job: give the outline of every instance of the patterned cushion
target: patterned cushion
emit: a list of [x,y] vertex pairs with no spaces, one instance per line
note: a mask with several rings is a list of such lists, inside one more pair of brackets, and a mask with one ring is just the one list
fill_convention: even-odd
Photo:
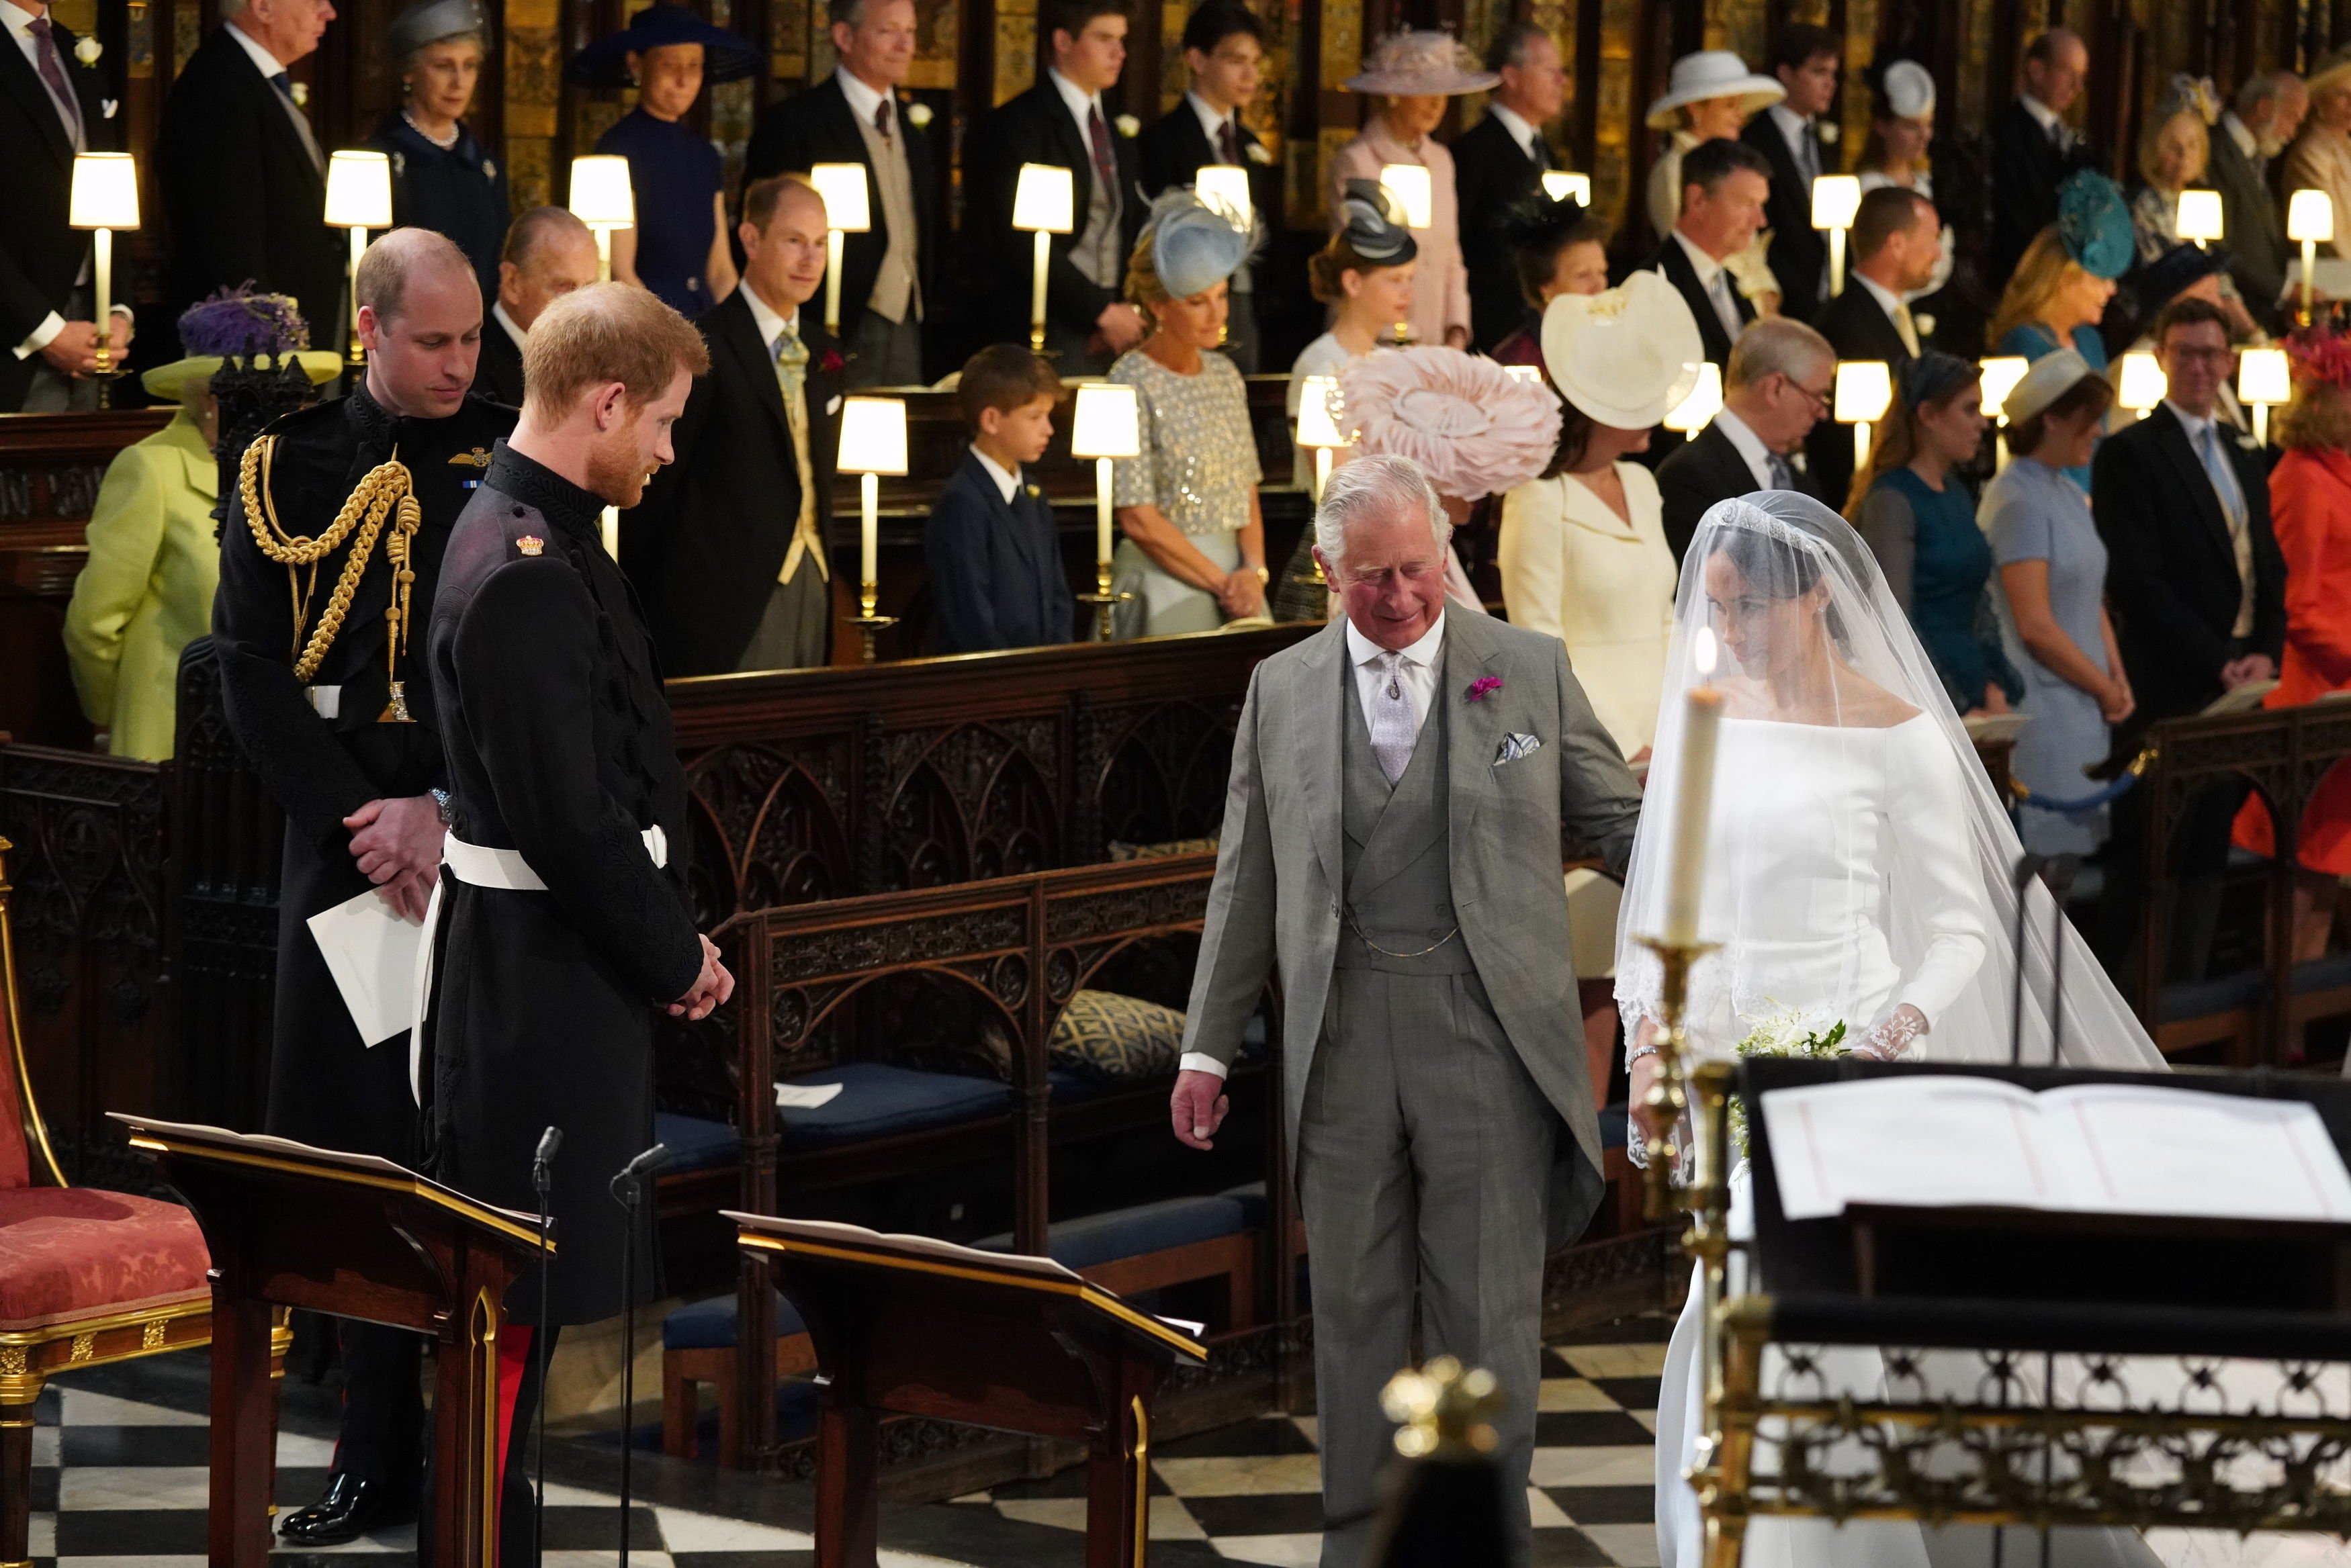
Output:
[[1180,1054],[1186,1017],[1183,1012],[1142,1000],[1104,992],[1082,990],[1075,993],[1055,1028],[1050,1046],[1050,1064],[1106,1082],[1129,1082],[1173,1075]]
[[208,1294],[209,1251],[193,1215],[176,1204],[98,1189],[28,1188],[0,1193],[0,1332],[24,1331],[102,1312],[125,1312]]

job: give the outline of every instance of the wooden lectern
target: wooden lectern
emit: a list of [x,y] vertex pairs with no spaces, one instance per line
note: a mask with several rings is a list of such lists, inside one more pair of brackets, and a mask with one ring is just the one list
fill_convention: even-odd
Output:
[[1159,1382],[1180,1356],[1205,1363],[1207,1352],[1196,1340],[1047,1259],[980,1251],[920,1237],[881,1234],[857,1227],[726,1211],[747,1254],[778,1263],[778,1284],[805,1319],[816,1353],[821,1393],[817,1473],[816,1549],[818,1568],[873,1568],[877,1562],[878,1431],[884,1414],[924,1416],[1020,1434],[1082,1442],[1089,1448],[1087,1568],[1141,1568],[1147,1552],[1149,1413]]
[[427,1521],[436,1563],[454,1568],[493,1568],[496,1553],[497,1337],[507,1287],[538,1261],[538,1217],[488,1206],[390,1161],[216,1128],[111,1114],[195,1215],[211,1251],[214,1296],[208,1563],[214,1568],[264,1568],[271,1551],[268,1508],[274,1478],[277,1386],[269,1376],[272,1306],[285,1305],[418,1331],[437,1340],[434,1491]]

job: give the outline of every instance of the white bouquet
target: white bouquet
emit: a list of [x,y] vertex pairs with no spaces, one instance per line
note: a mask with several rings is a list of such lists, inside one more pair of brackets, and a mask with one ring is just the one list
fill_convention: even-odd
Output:
[[[1844,1044],[1847,1032],[1846,1023],[1812,1010],[1782,1006],[1768,1013],[1740,1015],[1750,1029],[1735,1048],[1739,1056],[1829,1059],[1851,1054]],[[1742,1098],[1734,1095],[1727,1101],[1729,1138],[1742,1159],[1748,1153],[1748,1115]]]

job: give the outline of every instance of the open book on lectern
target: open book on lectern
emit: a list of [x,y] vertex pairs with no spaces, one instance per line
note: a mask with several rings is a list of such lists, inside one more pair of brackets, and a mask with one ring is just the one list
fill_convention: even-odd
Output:
[[1932,1207],[2002,1207],[2038,1210],[2294,1221],[2351,1222],[2351,1176],[2314,1106],[2307,1103],[2142,1085],[2077,1085],[2039,1092],[1988,1077],[1922,1075],[1790,1087],[1762,1094],[1761,1112],[1782,1211],[1791,1221],[1834,1217],[1852,1204]]

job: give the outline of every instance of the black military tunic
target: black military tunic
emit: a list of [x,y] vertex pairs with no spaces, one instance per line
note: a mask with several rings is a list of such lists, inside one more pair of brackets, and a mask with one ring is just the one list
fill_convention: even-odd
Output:
[[[653,1142],[652,1054],[655,1006],[682,997],[701,972],[701,947],[685,894],[686,790],[651,639],[629,584],[599,543],[599,500],[504,444],[450,541],[430,632],[434,694],[447,752],[455,840],[518,854],[545,890],[475,887],[444,866],[430,1026],[434,1084],[428,1108],[436,1175],[490,1203],[534,1210],[531,1157],[546,1126],[564,1130],[550,1199],[559,1231],[546,1323],[593,1322],[619,1312],[624,1216],[608,1190],[613,1174]],[[509,1318],[538,1322],[535,1272],[508,1291]],[[641,1291],[653,1288],[649,1207],[640,1239]],[[667,867],[656,867],[644,835],[657,826],[666,842]]]

